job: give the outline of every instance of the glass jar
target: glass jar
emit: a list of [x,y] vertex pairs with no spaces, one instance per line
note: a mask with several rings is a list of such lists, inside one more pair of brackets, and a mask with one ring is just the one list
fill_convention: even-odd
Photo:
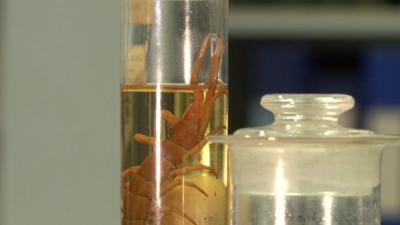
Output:
[[209,134],[227,134],[227,88],[227,24],[228,0],[123,0],[124,22],[121,88],[122,153],[121,184],[121,220],[123,225],[177,225],[192,224],[199,225],[226,224],[228,220],[229,190],[229,179],[227,149],[222,145],[211,145],[205,140]]
[[400,145],[400,140],[396,137],[377,135],[370,131],[345,128],[338,125],[338,118],[341,113],[353,107],[354,101],[351,96],[339,95],[280,94],[263,96],[261,103],[265,108],[271,110],[275,116],[275,122],[270,126],[258,128],[248,128],[239,130],[231,137],[216,136],[211,138],[212,142],[230,144],[232,163],[233,206],[233,225],[259,225],[263,224],[288,225],[380,225],[380,168],[382,148],[388,145]]

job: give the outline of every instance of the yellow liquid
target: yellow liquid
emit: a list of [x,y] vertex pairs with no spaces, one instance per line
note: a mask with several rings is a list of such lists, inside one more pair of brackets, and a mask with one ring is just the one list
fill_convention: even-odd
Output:
[[[153,137],[160,136],[162,140],[169,140],[172,128],[161,116],[160,110],[169,110],[179,121],[194,101],[194,95],[193,86],[173,85],[160,87],[150,86],[124,86],[121,91],[122,107],[122,171],[135,167],[140,167],[147,156],[153,152],[153,146],[137,142],[132,136],[138,133]],[[155,220],[148,218],[154,215],[147,214],[146,224],[166,224],[175,225],[196,223],[198,225],[206,225],[210,224],[221,225],[227,224],[228,190],[229,183],[228,170],[228,157],[226,148],[219,144],[206,144],[200,152],[193,159],[182,164],[178,168],[201,164],[212,168],[213,172],[203,170],[187,173],[179,178],[193,183],[206,193],[206,197],[198,191],[193,191],[193,188],[185,185],[178,186],[167,193],[161,200],[164,205],[174,205],[176,210],[184,212],[185,216],[167,212],[158,222],[148,222]],[[227,134],[227,95],[222,95],[215,102],[209,120],[208,132],[224,125],[225,129],[217,134]],[[124,224],[129,224],[123,219],[136,217],[127,214],[135,214],[133,205],[136,201],[132,200],[126,204],[131,207],[122,215]],[[156,197],[149,200],[153,205]],[[127,178],[123,178],[123,182],[127,182]],[[161,184],[160,190],[166,184]],[[207,88],[203,89],[206,95]],[[206,117],[200,119],[206,120]]]

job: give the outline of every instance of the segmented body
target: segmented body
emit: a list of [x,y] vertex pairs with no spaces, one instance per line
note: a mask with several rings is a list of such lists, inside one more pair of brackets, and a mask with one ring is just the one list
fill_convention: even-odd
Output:
[[[225,86],[218,82],[218,77],[219,69],[224,48],[224,44],[220,38],[215,39],[216,47],[210,59],[211,64],[208,75],[207,81],[203,87],[199,85],[198,78],[205,56],[206,49],[210,46],[211,38],[210,34],[205,40],[199,54],[191,76],[191,85],[194,90],[194,99],[192,104],[188,107],[181,119],[177,119],[170,111],[162,110],[162,116],[168,123],[171,128],[170,134],[168,138],[157,142],[154,137],[147,136],[139,133],[135,134],[134,139],[141,143],[156,146],[153,151],[144,160],[140,166],[130,168],[122,173],[122,195],[123,199],[122,212],[122,217],[123,225],[135,225],[168,224],[173,225],[165,217],[166,214],[174,214],[195,225],[198,225],[196,219],[186,213],[181,209],[173,207],[165,203],[165,197],[172,189],[182,186],[191,188],[204,198],[208,197],[207,193],[195,183],[184,181],[179,177],[194,171],[205,170],[213,171],[212,169],[200,164],[189,166],[182,166],[189,160],[200,151],[206,144],[206,131],[209,126],[211,114],[216,100],[227,91]],[[215,133],[223,128],[222,126],[209,133]]]

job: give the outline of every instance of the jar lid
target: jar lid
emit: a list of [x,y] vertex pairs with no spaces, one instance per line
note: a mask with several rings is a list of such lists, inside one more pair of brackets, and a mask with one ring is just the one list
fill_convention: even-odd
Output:
[[351,144],[367,144],[390,145],[400,145],[400,141],[399,137],[393,136],[378,135],[371,131],[346,128],[339,125],[338,120],[340,114],[354,107],[354,100],[350,95],[334,94],[273,94],[264,96],[261,100],[261,105],[268,110],[272,111],[275,119],[274,123],[266,127],[246,128],[240,129],[230,136],[213,136],[208,139],[213,142],[217,143],[242,144],[251,144],[294,143],[314,143],[329,142]]

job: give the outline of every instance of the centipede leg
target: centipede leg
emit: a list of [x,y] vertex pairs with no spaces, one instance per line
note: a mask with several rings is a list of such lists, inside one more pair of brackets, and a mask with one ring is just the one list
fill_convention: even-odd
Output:
[[225,129],[226,129],[225,125],[222,124],[220,125],[208,133],[207,136],[214,135],[224,130]]
[[215,93],[215,95],[210,98],[209,103],[210,105],[214,105],[215,101],[222,95],[227,93],[227,87],[225,86],[220,86],[216,88],[218,89]]
[[130,175],[134,175],[137,174],[140,167],[138,166],[136,167],[131,167],[125,170],[121,173],[121,183],[122,193],[125,194],[126,194],[129,184],[129,182],[127,182],[126,183],[125,178]]
[[170,173],[170,176],[174,177],[183,175],[196,171],[207,170],[212,173],[215,174],[215,172],[213,168],[200,164],[196,164],[198,165],[190,166],[189,166],[181,168],[174,170]]
[[169,207],[165,206],[160,209],[160,210],[163,214],[168,213],[172,213],[177,214],[183,217],[188,220],[195,225],[197,225],[197,223],[185,213],[181,210],[177,209],[173,207],[167,206]]
[[125,220],[123,224],[126,225],[146,225],[146,221],[144,220]]
[[203,139],[194,147],[184,155],[183,159],[184,161],[187,160],[191,160],[193,157],[195,155],[202,150],[205,145],[207,144],[207,140],[205,138]]
[[[135,175],[137,174],[140,167],[138,166],[136,167],[131,167],[125,170],[121,173],[121,186],[123,202],[124,206],[121,209],[121,210],[123,217],[127,217],[128,209],[126,205],[128,201],[129,195],[129,190],[128,192],[130,182],[128,182],[124,183],[124,178],[130,175]],[[137,220],[133,221],[127,220],[128,219],[123,219],[123,225],[140,225]],[[144,222],[146,221],[141,221]]]
[[137,167],[131,167],[125,170],[121,173],[121,177],[123,178],[127,176],[137,174],[137,173],[140,168],[140,166],[135,166]]
[[208,197],[207,193],[197,185],[195,183],[187,181],[183,181],[182,179],[177,179],[175,180],[174,180],[166,186],[161,189],[161,195],[164,195],[176,187],[181,186],[188,186],[193,188],[197,190],[207,197]]
[[[207,104],[209,109],[209,110],[213,110],[215,103],[216,100],[222,95],[227,93],[227,88],[228,87],[220,85],[222,86],[218,86],[214,96],[213,96],[207,100],[207,98],[205,104]],[[203,120],[199,127],[199,132],[204,134],[209,124],[208,121],[210,120],[209,117],[210,116],[206,116]]]
[[[203,149],[203,147],[207,144],[207,140],[204,138],[192,149],[185,154],[183,158],[185,160],[191,160],[193,157],[194,156]],[[219,132],[224,129],[225,129],[225,126],[221,125],[222,126],[219,126],[215,129],[211,131],[210,132],[208,135],[213,135]]]
[[153,145],[155,144],[155,138],[150,136],[145,135],[140,133],[136,133],[133,138],[135,138],[133,139],[137,141],[137,142],[146,144]]
[[177,117],[171,112],[167,110],[162,110],[161,113],[162,119],[163,117],[172,128],[175,127],[175,126],[179,121]]

